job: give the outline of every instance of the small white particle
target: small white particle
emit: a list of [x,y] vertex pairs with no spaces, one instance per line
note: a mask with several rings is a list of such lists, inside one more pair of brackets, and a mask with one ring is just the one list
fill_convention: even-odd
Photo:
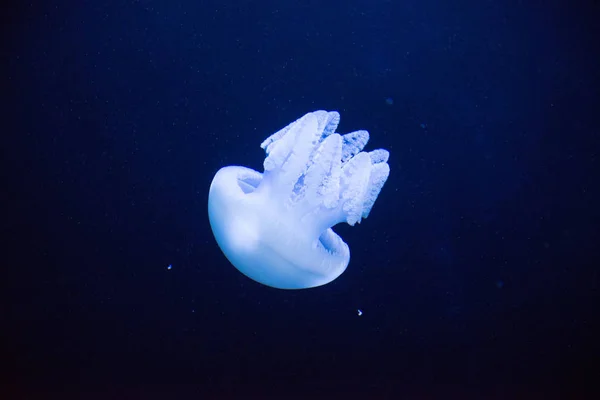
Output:
[[359,309],[357,310],[358,312],[358,316],[362,316],[363,312]]
[[167,266],[167,269],[170,270],[172,269],[172,265],[171,264]]

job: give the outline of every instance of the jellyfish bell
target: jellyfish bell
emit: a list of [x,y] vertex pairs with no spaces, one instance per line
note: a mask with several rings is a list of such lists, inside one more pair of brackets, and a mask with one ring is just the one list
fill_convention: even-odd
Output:
[[347,267],[350,257],[348,246],[329,228],[319,236],[311,233],[317,230],[304,221],[294,208],[288,208],[266,190],[260,191],[251,185],[256,181],[247,179],[258,172],[242,167],[230,166],[221,169],[214,178],[209,195],[209,218],[217,243],[230,262],[242,273],[256,281],[272,287],[284,289],[296,289],[313,287],[325,284],[337,278]]
[[331,282],[344,272],[350,260],[349,246],[330,228],[338,223],[345,222],[352,225],[367,217],[389,174],[388,151],[380,149],[367,153],[362,151],[369,138],[368,131],[358,131],[343,135],[334,133],[340,121],[338,112],[317,111],[307,114],[269,137],[261,146],[266,152],[263,174],[245,167],[227,166],[218,171],[211,183],[208,208],[211,227],[217,243],[230,262],[241,272],[255,281],[280,289],[299,289],[320,286]]

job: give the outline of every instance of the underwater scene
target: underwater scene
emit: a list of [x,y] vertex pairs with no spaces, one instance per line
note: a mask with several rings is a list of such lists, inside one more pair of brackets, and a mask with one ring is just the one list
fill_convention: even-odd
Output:
[[598,269],[600,265],[600,69],[598,7],[593,2],[470,0],[229,1],[204,0],[9,1],[3,16],[2,148],[4,260],[0,309],[1,399],[597,399],[600,352]]

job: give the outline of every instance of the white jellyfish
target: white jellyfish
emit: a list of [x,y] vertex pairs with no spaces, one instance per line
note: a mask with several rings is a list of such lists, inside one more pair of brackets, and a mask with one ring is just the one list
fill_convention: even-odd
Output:
[[209,219],[216,241],[227,258],[238,270],[255,281],[275,288],[296,289],[315,287],[331,282],[344,272],[350,260],[349,247],[330,227],[345,221],[351,226],[367,217],[389,174],[388,151],[381,149],[368,152],[361,152],[370,137],[367,131],[358,131],[343,135],[335,133],[341,116],[336,112],[316,111],[307,114],[266,139],[260,146],[266,151],[263,174],[241,166],[230,166],[219,169],[210,186],[208,207]]

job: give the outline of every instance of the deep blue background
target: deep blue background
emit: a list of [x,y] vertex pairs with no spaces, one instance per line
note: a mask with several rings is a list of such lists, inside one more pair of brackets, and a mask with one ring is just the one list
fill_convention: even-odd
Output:
[[[600,148],[598,30],[594,10],[559,1],[416,0],[398,1],[78,1],[15,3],[3,16],[2,91],[2,178],[4,270],[0,323],[3,372],[0,385],[6,399],[76,395],[86,398],[148,398],[152,394],[177,398],[197,391],[199,398],[394,398],[400,392],[419,398],[549,398],[561,392],[584,399],[598,375],[598,278],[600,226],[598,175]],[[352,249],[349,269],[333,283],[313,290],[285,291],[270,289],[245,278],[227,262],[215,243],[207,219],[207,192],[214,173],[222,166],[237,164],[261,170],[263,152],[258,146],[264,138],[305,113],[317,109],[340,110],[342,132],[368,128],[372,135],[368,148],[389,148],[391,174],[369,218],[357,227],[336,229]]]

